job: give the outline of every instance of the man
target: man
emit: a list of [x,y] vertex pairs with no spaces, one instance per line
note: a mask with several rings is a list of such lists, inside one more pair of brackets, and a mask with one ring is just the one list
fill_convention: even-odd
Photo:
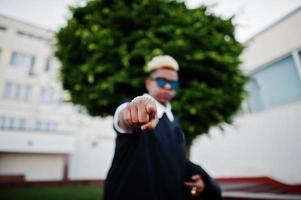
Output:
[[147,65],[150,74],[145,83],[148,94],[134,98],[131,102],[120,105],[117,109],[114,116],[114,128],[117,133],[116,145],[114,158],[105,183],[104,192],[104,200],[111,200],[127,199],[132,200],[170,200],[199,199],[221,199],[220,190],[218,186],[208,174],[203,169],[187,160],[186,161],[185,154],[184,135],[178,121],[174,116],[171,110],[170,102],[175,95],[179,85],[178,80],[178,73],[179,67],[177,62],[171,56],[156,56]]

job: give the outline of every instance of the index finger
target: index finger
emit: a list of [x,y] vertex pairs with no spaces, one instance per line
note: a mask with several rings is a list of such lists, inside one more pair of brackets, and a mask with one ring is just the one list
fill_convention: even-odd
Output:
[[152,129],[154,129],[156,126],[158,122],[158,118],[156,117],[152,119],[147,123],[141,126],[141,130]]
[[198,185],[194,182],[184,182],[184,185],[186,186],[193,187]]
[[150,106],[148,104],[147,108],[146,108],[149,115],[149,122],[145,124],[142,127],[141,125],[141,130],[152,129],[154,129],[156,126],[158,122],[158,118],[156,110],[156,107]]

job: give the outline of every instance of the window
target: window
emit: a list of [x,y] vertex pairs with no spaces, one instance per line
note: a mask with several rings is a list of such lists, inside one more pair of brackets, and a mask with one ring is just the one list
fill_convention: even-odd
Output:
[[35,57],[36,56],[31,55],[31,56],[26,57],[29,59],[29,63],[26,65],[25,66],[28,70],[29,73],[32,74],[34,73]]
[[57,129],[58,123],[54,121],[46,120],[36,120],[35,125],[35,129],[39,131],[56,131]]
[[31,87],[27,85],[23,85],[15,83],[7,82],[6,82],[4,87],[4,91],[3,95],[4,99],[16,100],[23,101],[28,101],[31,91]]
[[52,88],[41,88],[40,97],[40,102],[43,103],[55,103],[59,101],[58,92]]
[[38,121],[35,121],[35,125],[34,129],[39,130],[41,130],[41,124],[40,120],[36,120]]
[[4,116],[0,116],[0,128],[3,128],[4,127],[4,123],[5,117]]
[[263,109],[263,105],[262,100],[260,93],[260,87],[256,79],[252,77],[250,77],[250,81],[249,82],[246,86],[246,90],[249,94],[248,102],[248,106],[251,112],[252,111],[257,111]]
[[13,99],[18,100],[20,100],[21,86],[19,84],[15,84],[14,87],[15,87],[14,90],[15,88]]
[[46,103],[50,100],[47,99],[49,99],[48,94],[48,92],[46,88],[41,88],[40,95],[40,102],[45,103]]
[[21,58],[19,58],[17,53],[14,51],[13,51],[11,55],[10,64],[13,65],[19,65],[17,64],[21,62],[21,59],[20,61]]
[[12,92],[13,88],[12,83],[8,82],[6,82],[4,88],[4,92],[3,97],[7,99],[10,99],[12,96],[13,90]]
[[49,72],[51,68],[51,59],[49,58],[47,58],[44,69],[45,72]]
[[5,122],[6,127],[4,128],[13,128],[14,122],[14,118],[10,117],[6,119],[6,124]]
[[25,128],[25,119],[19,118],[17,118],[15,119],[14,128],[18,129]]
[[19,93],[19,94],[18,98],[14,98],[17,100],[26,101],[28,101],[31,91],[31,86],[25,85],[23,86],[21,86]]
[[18,66],[25,67],[29,73],[33,73],[34,71],[35,60],[36,60],[34,55],[26,54],[19,53],[15,51],[13,51],[11,55],[10,64],[14,66]]
[[256,72],[250,76],[250,82],[246,85],[246,89],[249,93],[248,104],[249,110],[252,112],[262,110],[300,100],[301,98],[301,81],[295,64],[291,55],[279,61],[266,66],[262,69]]
[[26,125],[26,120],[24,118],[16,117],[0,116],[0,128],[18,129],[24,129]]
[[31,93],[31,86],[26,86],[24,87],[23,88],[23,96],[22,94],[23,99],[21,100],[28,101],[29,99],[29,97]]

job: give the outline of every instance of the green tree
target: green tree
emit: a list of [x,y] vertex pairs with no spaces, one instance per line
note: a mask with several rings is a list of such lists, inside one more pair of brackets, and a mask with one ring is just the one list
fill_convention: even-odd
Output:
[[230,123],[234,114],[238,111],[244,96],[243,88],[246,78],[239,69],[239,56],[244,48],[234,37],[235,28],[231,18],[223,19],[209,12],[204,6],[193,9],[188,9],[183,2],[170,0],[95,0],[88,2],[86,6],[71,8],[72,17],[68,21],[67,25],[58,31],[57,38],[56,55],[62,64],[61,77],[64,89],[69,91],[72,103],[83,106],[91,116],[105,116],[112,115],[117,105],[123,100],[132,98],[145,92],[144,80],[147,75],[144,65],[154,56],[164,54],[172,55],[180,64],[180,81],[181,87],[178,92],[177,98],[173,101],[173,110],[179,118],[185,133],[188,146],[190,146],[194,138],[201,134],[206,134],[211,126],[218,125],[224,122]]

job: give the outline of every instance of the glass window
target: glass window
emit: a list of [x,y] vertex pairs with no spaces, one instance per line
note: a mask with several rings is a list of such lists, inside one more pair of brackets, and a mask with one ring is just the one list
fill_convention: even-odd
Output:
[[45,103],[53,103],[55,102],[57,98],[55,92],[56,91],[52,88],[42,88],[40,94],[40,102]]
[[49,88],[48,93],[49,94],[48,97],[48,101],[49,103],[53,103],[54,95],[54,90],[51,88]]
[[10,118],[8,117],[4,117],[3,126],[3,128],[8,128],[10,123]]
[[25,119],[21,118],[20,121],[20,128],[23,129],[25,128],[26,123]]
[[13,128],[17,128],[17,129],[21,128],[21,119],[20,118],[16,118],[14,121]]
[[35,123],[35,128],[36,130],[40,130],[41,124],[40,120],[36,120]]
[[31,91],[31,86],[25,85],[16,84],[16,83],[7,82],[6,84],[5,82],[3,97],[6,99],[18,100],[23,101],[28,101]]
[[7,99],[10,99],[12,95],[13,91],[11,90],[13,90],[13,86],[12,83],[8,82],[6,82],[4,88],[4,92],[3,97]]
[[24,98],[26,90],[26,86],[23,86],[23,84],[20,88],[19,96],[19,100],[25,101],[24,100]]
[[13,51],[11,55],[10,64],[13,65],[17,65],[18,61],[18,56],[17,52]]
[[45,121],[44,124],[44,130],[46,131],[50,131],[50,127],[51,123],[49,121]]
[[246,90],[248,93],[249,94],[247,103],[248,105],[249,111],[254,112],[252,111],[257,111],[263,109],[262,99],[260,93],[260,87],[255,77],[250,77],[250,81],[249,82],[246,86]]
[[5,117],[6,116],[0,116],[0,128],[3,128],[4,127]]
[[15,122],[14,118],[10,117],[8,119],[7,117],[6,123],[7,121],[6,126],[6,128],[13,128],[14,126],[14,122],[15,124],[14,120]]
[[20,100],[21,98],[21,92],[22,88],[20,84],[15,84],[14,91],[14,97],[12,97],[16,100]]
[[35,61],[35,59],[36,61],[35,56],[31,55],[28,55],[26,58],[27,61],[25,66],[28,70],[29,75],[30,74],[34,73],[34,69]]
[[13,51],[11,55],[10,64],[16,66],[21,66],[25,65],[26,67],[27,63],[30,64],[30,60],[28,60],[26,55],[24,54],[19,53],[15,51]]
[[34,71],[34,67],[36,60],[35,56],[34,55],[26,54],[19,53],[15,51],[13,51],[11,55],[10,64],[14,66],[21,66],[25,67],[28,71],[29,73],[33,73]]
[[26,122],[24,118],[20,118],[10,117],[0,116],[0,128],[7,128],[16,129],[25,128],[25,124]]
[[250,111],[256,111],[261,110],[272,107],[285,104],[296,101],[301,99],[301,82],[300,77],[298,73],[292,55],[286,58],[274,63],[267,66],[251,75],[249,83],[246,85],[246,89],[249,93],[248,104]]
[[45,103],[46,101],[47,96],[47,92],[46,88],[41,88],[40,95],[40,102]]
[[56,131],[57,129],[58,124],[55,122],[49,122],[49,131]]
[[45,72],[49,72],[51,68],[51,60],[49,57],[46,61],[44,69]]
[[23,99],[24,101],[28,101],[31,91],[31,86],[25,86],[24,89]]
[[57,122],[49,120],[36,120],[35,125],[35,129],[41,131],[56,131],[58,124]]
[[46,128],[46,124],[44,120],[37,120],[35,123],[35,129],[42,131],[45,131],[47,127]]

